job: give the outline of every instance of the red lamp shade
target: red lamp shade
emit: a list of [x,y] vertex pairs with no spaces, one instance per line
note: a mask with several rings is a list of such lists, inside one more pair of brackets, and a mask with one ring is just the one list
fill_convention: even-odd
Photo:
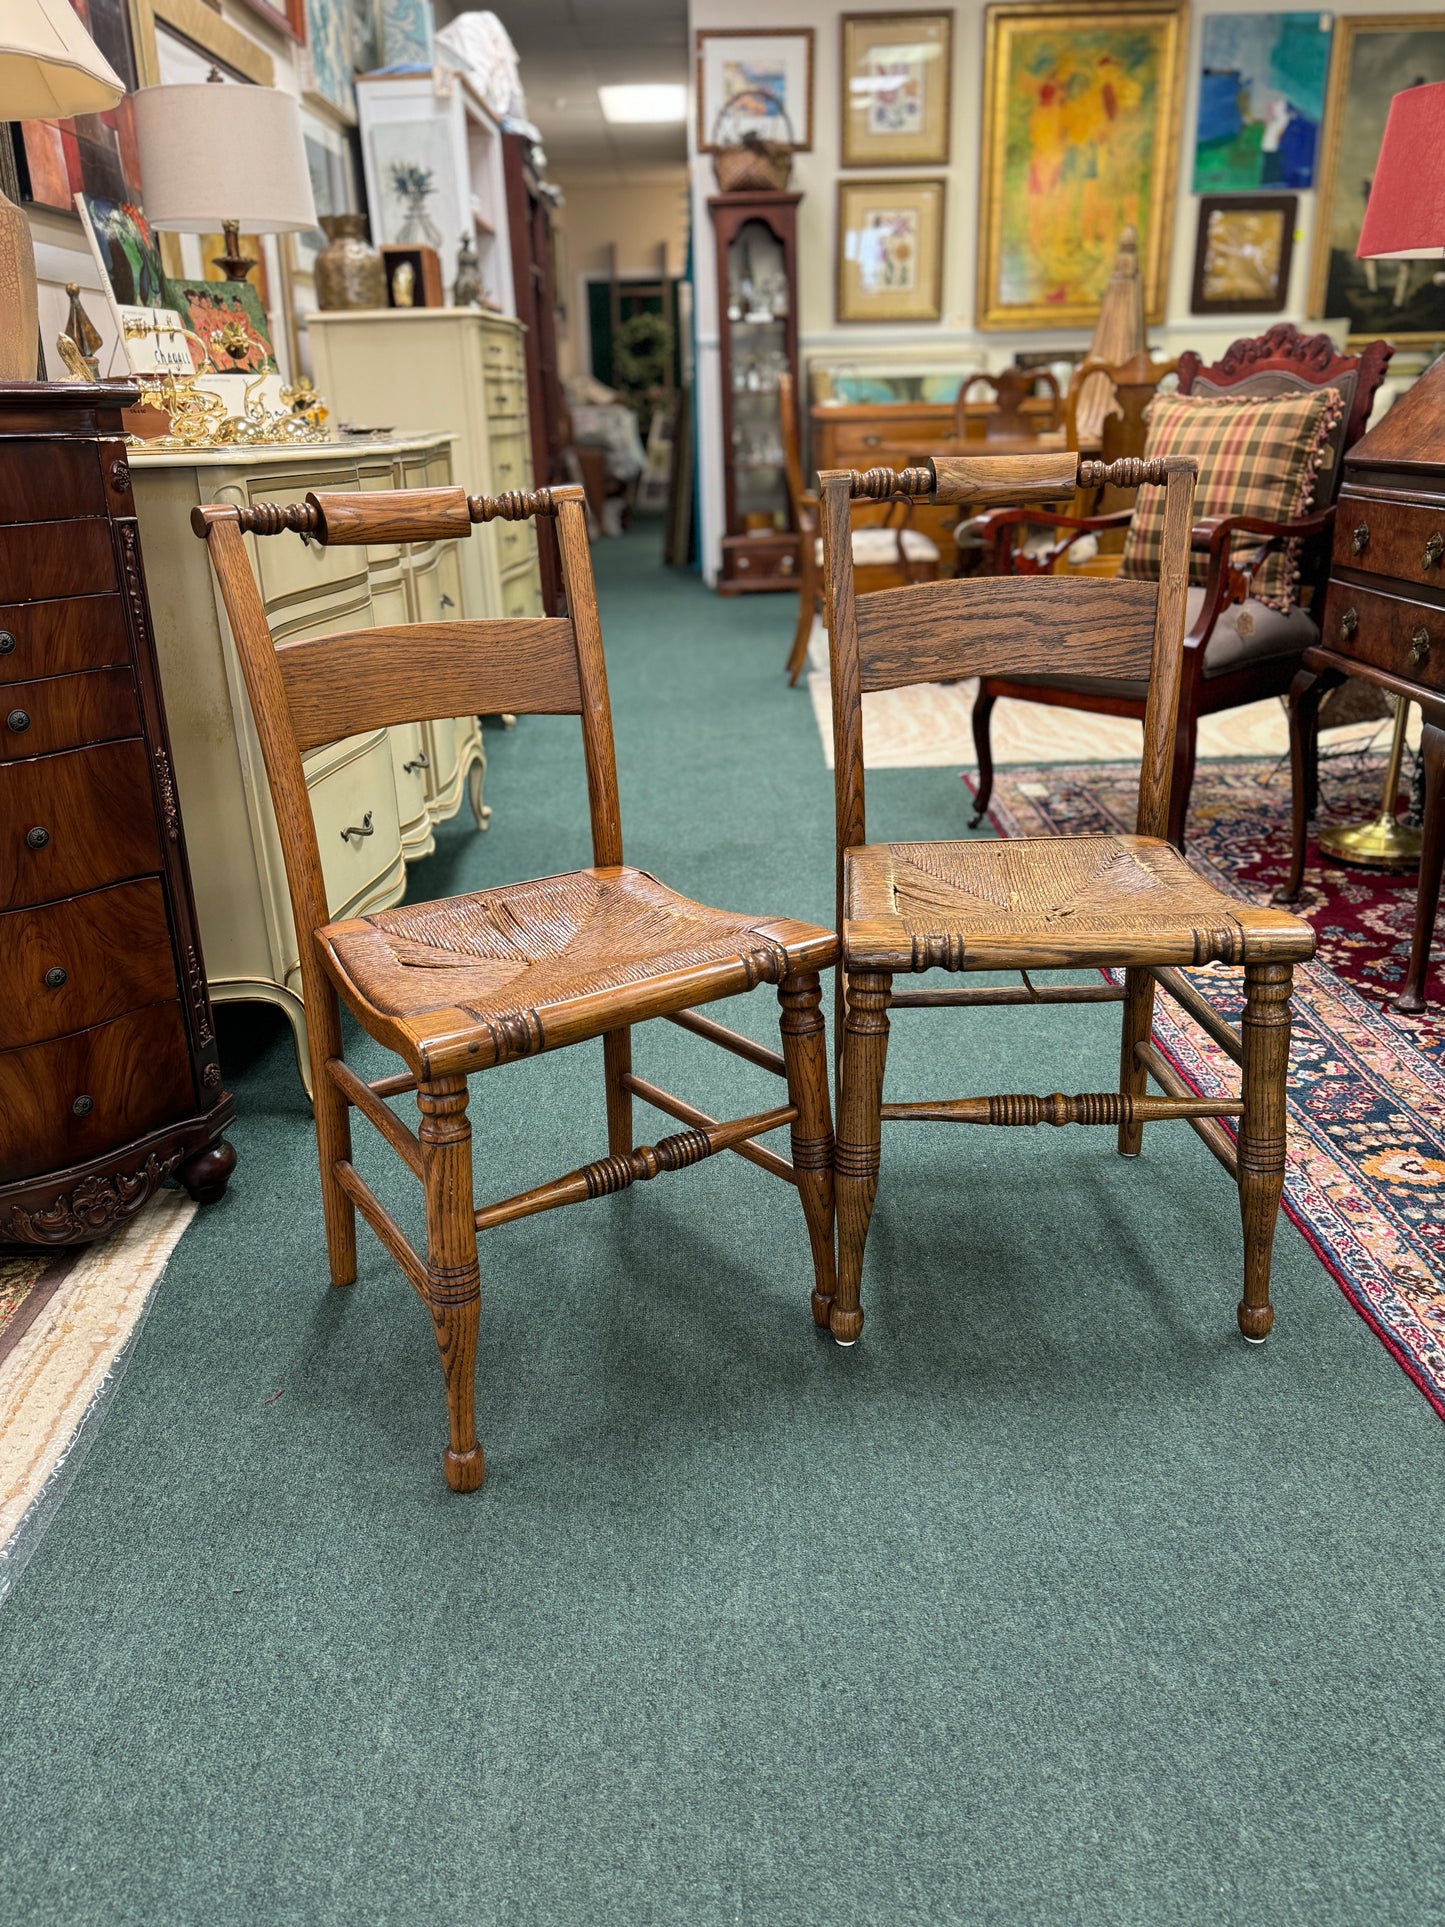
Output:
[[1445,256],[1445,81],[1407,89],[1393,96],[1356,251],[1357,257],[1406,259]]

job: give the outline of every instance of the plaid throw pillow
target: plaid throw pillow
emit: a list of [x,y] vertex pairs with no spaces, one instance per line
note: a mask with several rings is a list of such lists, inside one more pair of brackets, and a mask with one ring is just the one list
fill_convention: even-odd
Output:
[[[1149,407],[1146,457],[1192,456],[1199,462],[1194,519],[1245,514],[1269,520],[1288,520],[1308,511],[1317,472],[1344,404],[1333,386],[1308,392],[1273,396],[1208,399],[1177,395],[1157,396]],[[1157,579],[1163,538],[1164,490],[1140,489],[1120,564],[1123,576]],[[1271,608],[1287,613],[1297,601],[1300,541],[1295,540],[1269,555],[1254,576],[1251,594]],[[1199,552],[1190,557],[1189,583],[1202,587],[1207,575],[1207,556]],[[1241,533],[1233,538],[1233,556],[1241,560],[1258,547],[1261,538]]]

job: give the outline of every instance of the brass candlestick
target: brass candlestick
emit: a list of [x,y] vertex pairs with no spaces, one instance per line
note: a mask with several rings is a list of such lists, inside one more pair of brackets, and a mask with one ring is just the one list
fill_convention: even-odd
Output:
[[1405,742],[1409,702],[1396,697],[1396,713],[1379,814],[1369,822],[1355,826],[1325,828],[1318,836],[1320,853],[1338,861],[1362,867],[1390,870],[1411,870],[1419,864],[1422,832],[1398,820],[1396,806]]

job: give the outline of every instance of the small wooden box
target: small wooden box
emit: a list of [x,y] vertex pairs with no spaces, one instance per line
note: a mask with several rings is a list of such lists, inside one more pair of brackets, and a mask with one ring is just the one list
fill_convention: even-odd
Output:
[[404,262],[412,267],[415,278],[412,305],[416,307],[439,308],[445,305],[439,254],[430,246],[387,245],[380,248],[386,280],[388,306],[395,307],[401,305],[394,299],[393,280],[396,269]]

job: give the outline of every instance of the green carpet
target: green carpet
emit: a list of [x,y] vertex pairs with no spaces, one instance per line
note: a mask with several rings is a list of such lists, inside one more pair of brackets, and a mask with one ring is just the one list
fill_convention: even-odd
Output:
[[[734,1158],[487,1235],[479,1406],[490,1475],[475,1499],[445,1492],[442,1383],[427,1317],[364,1228],[359,1285],[328,1291],[310,1120],[277,1022],[230,1013],[223,1027],[240,1162],[228,1199],[185,1234],[100,1436],[0,1620],[0,1917],[19,1922],[1366,1922],[1439,1920],[1445,1904],[1438,1812],[1445,1762],[1433,1659],[1445,1606],[1439,1507],[1445,1431],[1285,1222],[1278,1237],[1276,1334],[1258,1351],[1236,1337],[1240,1239],[1235,1193],[1186,1127],[1153,1126],[1137,1164],[1115,1158],[1109,1132],[892,1129],[868,1256],[866,1338],[847,1354],[813,1332],[805,1231],[793,1194]],[[807,700],[783,684],[789,599],[719,600],[660,566],[650,533],[598,547],[630,858],[714,905],[830,919],[831,792]],[[413,882],[419,897],[585,862],[585,792],[575,723],[530,719],[489,733],[491,833],[453,826]],[[1117,1062],[1115,1010],[897,1015],[891,1094],[1108,1088]],[[487,1074],[473,1087],[479,1196],[502,1196],[604,1150],[599,1045]],[[638,1067],[711,1107],[772,1102],[773,1081],[664,1025],[639,1034]],[[959,835],[966,801],[953,771],[884,772],[870,782],[873,835]],[[414,1228],[414,1181],[357,1125],[361,1166]],[[777,1006],[766,991],[728,1013],[766,1037]],[[675,1127],[638,1108],[643,1142]]]

